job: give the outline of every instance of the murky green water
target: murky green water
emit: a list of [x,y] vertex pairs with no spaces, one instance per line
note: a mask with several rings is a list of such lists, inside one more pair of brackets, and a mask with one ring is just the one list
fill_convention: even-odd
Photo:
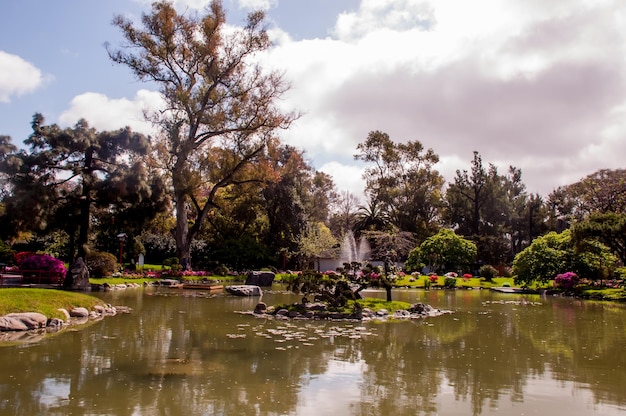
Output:
[[[133,313],[110,317],[78,331],[69,330],[33,344],[0,347],[0,415],[448,415],[619,415],[626,413],[626,306],[617,304],[500,294],[484,291],[394,291],[394,299],[425,303],[457,313],[436,318],[392,324],[263,320],[235,312],[251,310],[259,298],[237,298],[194,291],[133,289],[98,294],[112,304],[133,307]],[[290,295],[266,292],[262,300],[269,304],[282,303],[298,299]],[[368,292],[382,298],[385,294]]]

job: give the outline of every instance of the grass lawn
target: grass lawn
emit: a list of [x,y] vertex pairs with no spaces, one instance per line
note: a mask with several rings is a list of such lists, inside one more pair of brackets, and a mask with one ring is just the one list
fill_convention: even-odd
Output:
[[90,310],[96,305],[104,305],[104,302],[97,298],[81,293],[72,292],[49,289],[25,288],[6,288],[0,290],[0,317],[10,313],[23,312],[39,312],[49,318],[58,318],[65,319],[64,315],[57,310],[63,308],[69,311],[75,307],[84,307]]
[[[492,282],[489,282],[477,277],[467,279],[460,277],[456,277],[456,288],[483,288],[498,287],[508,285],[512,287],[515,287],[513,278],[499,277],[494,278]],[[420,288],[425,288],[430,277],[425,275],[417,276],[406,275],[402,278],[395,281],[394,285],[397,287]],[[436,281],[431,283],[431,285],[440,287],[444,286],[445,276],[438,276]]]

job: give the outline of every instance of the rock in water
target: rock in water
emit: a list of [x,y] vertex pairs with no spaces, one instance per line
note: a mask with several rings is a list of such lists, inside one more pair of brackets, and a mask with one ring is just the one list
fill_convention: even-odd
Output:
[[68,271],[64,280],[63,287],[74,290],[83,290],[85,291],[90,290],[91,286],[89,280],[89,272],[87,267],[81,256],[71,265]]
[[248,285],[252,285],[264,287],[271,287],[275,277],[275,275],[272,271],[252,271],[248,273],[247,278],[245,284]]
[[259,286],[247,285],[238,285],[236,286],[226,286],[225,289],[228,293],[237,296],[262,296],[262,291]]

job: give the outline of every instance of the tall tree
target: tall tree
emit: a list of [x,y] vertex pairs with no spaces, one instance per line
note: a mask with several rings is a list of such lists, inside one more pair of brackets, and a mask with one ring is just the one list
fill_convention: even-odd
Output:
[[78,256],[84,257],[87,251],[94,207],[104,207],[133,223],[148,221],[167,204],[162,183],[158,178],[149,178],[143,166],[141,158],[149,149],[149,143],[146,137],[127,128],[109,132],[99,132],[89,126],[85,120],[80,120],[74,127],[63,129],[56,125],[45,125],[43,116],[36,114],[32,123],[33,133],[24,142],[29,148],[4,155],[0,162],[0,170],[10,176],[8,180],[10,195],[5,201],[13,216],[14,231],[58,228],[66,231],[71,239],[78,228]]
[[507,174],[500,174],[496,166],[490,163],[487,169],[483,165],[479,152],[474,152],[470,170],[457,170],[454,183],[449,184],[446,194],[447,207],[446,220],[458,234],[474,241],[478,247],[478,259],[487,263],[495,264],[512,260],[515,254],[530,243],[531,238],[537,235],[543,221],[538,214],[540,200],[533,197],[530,201],[521,178],[521,169],[510,166]]
[[280,73],[264,71],[256,57],[271,46],[264,24],[264,12],[249,13],[247,24],[242,29],[226,30],[226,16],[220,1],[213,0],[202,17],[188,12],[179,15],[170,2],[162,1],[153,4],[151,13],[142,15],[143,28],[138,28],[127,17],[117,16],[112,23],[122,31],[127,43],[122,50],[109,50],[109,57],[115,62],[127,65],[139,80],[157,83],[166,105],[154,118],[166,135],[170,161],[167,167],[171,175],[176,217],[176,226],[173,232],[177,247],[177,254],[181,261],[189,261],[191,244],[211,210],[217,207],[217,194],[220,189],[252,180],[249,176],[240,174],[247,165],[258,163],[263,158],[266,146],[277,129],[287,128],[295,118],[295,114],[282,112],[275,103],[288,88]]
[[592,213],[621,213],[626,212],[626,169],[601,169],[572,184],[555,189],[549,197],[552,219],[552,229],[566,227],[575,222],[583,220]]
[[357,153],[354,157],[372,165],[365,170],[366,190],[371,201],[383,203],[393,224],[402,231],[411,232],[421,241],[435,232],[439,225],[440,210],[442,206],[442,194],[443,178],[434,167],[439,159],[432,149],[425,149],[419,141],[408,141],[404,143],[394,143],[387,134],[380,131],[371,131],[364,143],[357,144]]
[[605,213],[595,212],[585,219],[574,224],[571,229],[572,235],[572,239],[577,247],[583,246],[586,239],[596,239],[611,249],[624,265],[626,262],[626,213],[608,212]]
[[[302,233],[317,226],[318,222],[326,222],[328,218],[328,208],[335,195],[334,184],[328,175],[321,175],[307,163],[304,157],[304,152],[289,146],[271,148],[271,170],[275,178],[265,186],[262,192],[264,199],[269,226],[267,236],[268,244],[281,258],[280,267],[286,267],[288,258],[294,254],[296,258],[301,248]],[[320,209],[319,205],[325,205]]]

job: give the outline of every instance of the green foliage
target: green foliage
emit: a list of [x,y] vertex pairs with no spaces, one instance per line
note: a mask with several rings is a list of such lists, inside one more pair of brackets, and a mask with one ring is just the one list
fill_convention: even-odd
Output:
[[[434,232],[438,225],[436,221],[440,210],[444,180],[440,173],[434,167],[440,159],[432,149],[425,149],[420,141],[404,141],[397,143],[391,140],[388,134],[378,131],[371,131],[364,142],[357,145],[357,154],[353,157],[371,165],[365,169],[366,191],[370,199],[370,206],[381,210],[384,215],[367,219],[368,224],[375,227],[384,227],[388,222],[399,230],[411,233],[422,239]],[[378,231],[385,231],[387,228],[374,228]]]
[[585,219],[576,223],[572,227],[572,237],[576,245],[580,246],[588,243],[589,239],[596,239],[612,249],[614,254],[618,256],[623,263],[626,263],[626,213],[606,212],[608,213],[593,213]]
[[434,267],[438,271],[442,272],[455,270],[466,269],[475,259],[477,252],[477,248],[474,243],[459,236],[453,230],[447,229],[441,229],[438,233],[430,237],[417,247],[410,252],[405,267],[408,271],[419,270],[418,267],[423,264],[427,264]]
[[301,293],[306,297],[313,295],[315,300],[326,302],[330,307],[337,308],[341,308],[345,306],[349,300],[353,300],[359,298],[358,293],[352,290],[347,279],[341,275],[333,273],[328,274],[324,274],[311,270],[306,270],[301,273],[289,276],[287,289],[297,293]]
[[614,276],[617,279],[626,280],[626,266],[616,268],[613,272]]
[[456,287],[457,283],[457,278],[453,277],[445,277],[444,280],[444,288],[446,288],[451,289]]
[[105,252],[91,252],[86,256],[85,262],[90,273],[90,277],[104,277],[109,276],[113,273],[118,269],[119,265],[116,258],[113,254]]
[[575,248],[569,229],[561,233],[551,232],[534,240],[531,245],[518,254],[514,259],[513,268],[516,283],[529,284],[533,282],[546,283],[560,273],[571,271],[584,278],[593,280],[603,278],[607,273],[607,269],[612,268],[616,260],[607,247],[597,242],[588,241],[584,248],[580,246]]
[[501,174],[494,164],[483,165],[481,155],[475,151],[470,170],[457,170],[454,182],[449,185],[446,194],[447,209],[446,220],[459,234],[472,239],[477,245],[479,259],[486,263],[497,264],[505,257],[505,261],[511,261],[506,256],[521,250],[524,245],[545,230],[544,222],[547,213],[539,195],[528,195],[521,179],[521,170],[511,166],[506,174]]
[[90,218],[98,211],[99,224],[105,224],[110,230],[114,211],[116,227],[129,226],[140,227],[165,205],[164,184],[158,179],[158,175],[149,174],[141,157],[149,151],[150,144],[148,138],[127,128],[106,132],[98,132],[82,118],[71,128],[62,128],[56,124],[46,125],[42,114],[34,114],[32,124],[32,133],[24,142],[28,149],[15,151],[0,158],[0,171],[9,177],[11,192],[4,200],[7,216],[3,220],[2,232],[6,237],[15,238],[24,232],[63,230],[70,237],[69,241],[76,244],[69,248],[68,256],[73,258],[77,247],[79,257],[85,257],[87,248],[93,238]]
[[224,276],[228,275],[230,271],[228,267],[226,265],[220,264],[221,265],[217,265],[213,270],[213,274],[220,276]]
[[561,271],[566,271],[572,262],[573,252],[569,230],[559,234],[555,232],[551,232],[541,237],[535,239],[530,246],[525,249],[516,256],[513,263],[513,271],[516,283],[529,283],[536,281],[544,283],[552,279]]
[[490,265],[483,265],[479,270],[479,275],[484,278],[486,279],[484,280],[491,282],[498,274],[498,272],[496,268]]
[[164,268],[168,268],[173,271],[178,271],[182,269],[182,265],[179,262],[179,261],[178,257],[171,257],[164,260],[163,263]]
[[0,262],[9,265],[13,263],[14,259],[15,251],[10,248],[4,241],[0,240]]
[[267,246],[251,236],[246,234],[238,238],[233,238],[225,240],[217,247],[212,250],[207,250],[198,254],[203,257],[197,260],[194,265],[213,262],[217,262],[226,266],[234,270],[241,270],[252,269],[257,270],[273,261]]

